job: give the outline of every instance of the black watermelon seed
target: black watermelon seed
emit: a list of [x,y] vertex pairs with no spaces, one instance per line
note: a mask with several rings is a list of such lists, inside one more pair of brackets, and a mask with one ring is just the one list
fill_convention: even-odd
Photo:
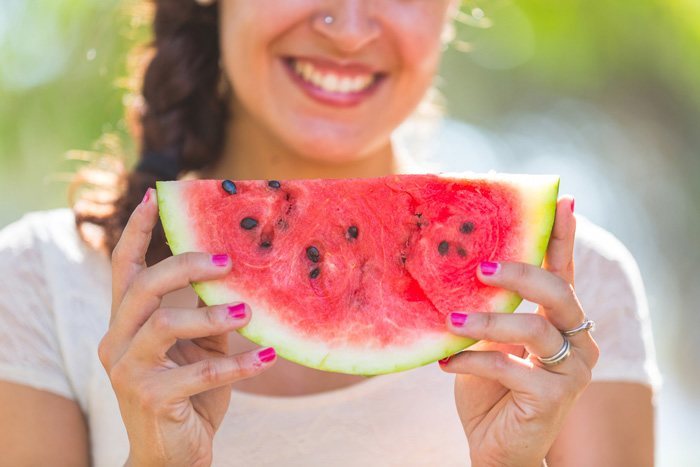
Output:
[[275,180],[271,180],[269,181],[268,182],[268,186],[274,189],[278,189],[281,187],[281,183],[279,181]]
[[471,222],[464,222],[460,227],[460,232],[464,233],[465,234],[469,234],[473,232],[474,230],[474,224]]
[[358,227],[353,225],[349,227],[347,231],[347,235],[349,239],[357,239],[359,234],[359,230]]
[[438,250],[439,254],[443,256],[447,254],[449,250],[449,243],[446,241],[441,241],[438,246]]
[[309,277],[312,279],[316,279],[320,274],[320,268],[316,267],[310,272]]
[[309,246],[306,250],[306,254],[309,260],[310,260],[314,263],[318,263],[320,259],[320,253],[318,249],[314,246]]
[[245,217],[247,218],[242,219],[240,223],[241,227],[246,230],[251,230],[258,226],[258,222],[256,219],[249,217]]
[[265,248],[266,249],[271,247],[272,245],[273,244],[269,241],[263,241],[260,245],[261,248]]
[[461,247],[458,247],[457,250],[458,255],[461,257],[466,257],[467,255],[467,253],[465,249]]
[[222,188],[228,193],[232,195],[237,193],[237,189],[235,183],[232,181],[227,179],[222,182]]

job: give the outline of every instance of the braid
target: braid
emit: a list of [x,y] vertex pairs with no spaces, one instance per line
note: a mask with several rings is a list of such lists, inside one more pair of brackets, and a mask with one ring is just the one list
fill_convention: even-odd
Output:
[[[157,180],[173,180],[186,171],[197,170],[213,164],[220,158],[227,112],[227,97],[218,90],[221,77],[219,65],[218,5],[200,6],[193,0],[155,0],[153,56],[144,75],[142,91],[144,108],[140,122],[140,162],[133,171],[121,174],[120,184],[125,187],[114,203],[112,215],[99,217],[93,213],[76,211],[76,221],[79,228],[85,223],[96,224],[104,228],[104,246],[111,253],[131,213],[139,203],[149,187],[154,187]],[[152,242],[146,257],[150,265],[169,255],[160,223],[153,232]]]

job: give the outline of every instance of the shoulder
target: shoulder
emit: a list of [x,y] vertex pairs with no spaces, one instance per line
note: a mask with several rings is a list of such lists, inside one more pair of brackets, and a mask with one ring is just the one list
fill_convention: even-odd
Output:
[[69,209],[52,210],[31,212],[0,230],[0,295],[5,296],[0,301],[12,301],[12,307],[19,309],[27,308],[28,304],[40,297],[43,303],[44,314],[54,316],[49,320],[63,329],[70,327],[62,325],[76,320],[93,321],[79,315],[91,308],[103,308],[104,297],[108,297],[111,284],[111,272],[110,261],[107,255],[88,246],[78,234],[73,211]]
[[574,255],[577,262],[586,263],[594,263],[615,265],[619,268],[629,272],[637,269],[635,260],[631,253],[619,239],[608,231],[582,216],[577,216],[577,225],[575,247]]
[[601,356],[593,376],[594,380],[609,380],[639,382],[653,386],[659,385],[660,378],[656,362],[647,298],[641,273],[633,256],[620,240],[611,233],[582,217],[577,217],[577,233],[574,256],[575,262],[575,283],[577,295],[587,316],[596,322],[595,338],[601,350]]
[[31,212],[0,230],[0,338],[5,348],[0,357],[0,378],[59,394],[70,399],[77,399],[85,410],[87,400],[86,388],[94,363],[96,346],[108,323],[111,280],[110,262],[107,256],[87,246],[78,235],[74,214],[70,209]]
[[596,305],[603,300],[611,300],[610,292],[615,291],[615,303],[619,306],[625,306],[635,310],[635,314],[647,314],[647,302],[642,277],[636,261],[631,253],[617,237],[584,217],[577,216],[577,228],[574,255],[576,271],[575,278],[577,291],[589,302]]
[[101,256],[99,252],[88,247],[82,240],[78,234],[75,221],[75,215],[71,209],[65,208],[50,210],[29,212],[18,220],[9,224],[0,230],[0,264],[14,263],[20,257],[33,256],[36,261],[56,260],[61,257],[66,262],[81,263],[89,256]]

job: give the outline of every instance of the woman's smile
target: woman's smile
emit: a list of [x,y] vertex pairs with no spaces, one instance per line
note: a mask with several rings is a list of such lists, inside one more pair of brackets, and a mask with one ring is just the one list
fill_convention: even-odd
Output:
[[398,0],[335,2],[259,0],[255,1],[227,0],[221,3],[221,66],[233,89],[230,108],[234,109],[234,119],[240,130],[224,147],[224,153],[238,153],[243,140],[253,137],[266,144],[265,153],[292,160],[324,165],[353,163],[380,154],[387,160],[390,156],[390,138],[393,131],[413,112],[431,84],[439,62],[441,47],[441,34],[449,20],[449,0],[413,1]]
[[312,100],[324,105],[343,107],[350,107],[358,105],[371,98],[382,84],[388,73],[375,70],[371,67],[359,62],[346,62],[342,63],[331,59],[311,57],[285,57],[281,61],[293,83]]

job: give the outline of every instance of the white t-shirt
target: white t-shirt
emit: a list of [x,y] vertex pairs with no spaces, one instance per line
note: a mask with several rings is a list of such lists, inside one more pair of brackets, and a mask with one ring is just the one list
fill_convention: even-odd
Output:
[[[111,284],[109,258],[88,248],[78,237],[72,211],[65,209],[30,213],[0,232],[0,378],[55,393],[78,402],[89,425],[92,461],[95,466],[121,466],[126,458],[129,447],[114,393],[97,357],[97,346],[109,323]],[[216,437],[214,464],[244,466],[469,466],[468,446],[453,401],[453,376],[442,372],[436,363],[410,371],[375,377],[349,387],[313,395],[284,397],[254,395],[234,390],[229,411]],[[626,248],[610,234],[582,219],[579,223],[575,252],[577,293],[586,313],[598,324],[594,335],[601,349],[600,361],[592,373],[595,381],[629,381],[654,386],[659,383],[643,285],[636,265]]]

